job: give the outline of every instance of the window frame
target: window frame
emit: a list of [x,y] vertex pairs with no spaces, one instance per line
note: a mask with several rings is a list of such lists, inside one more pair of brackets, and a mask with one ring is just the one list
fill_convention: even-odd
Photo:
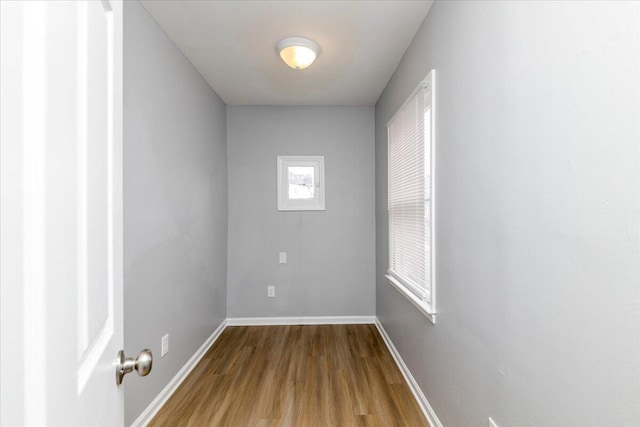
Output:
[[[277,158],[277,211],[322,211],[326,210],[325,203],[325,184],[324,161],[324,156],[303,156],[279,155]],[[288,167],[314,167],[314,199],[293,199],[289,198],[288,185]]]
[[385,276],[390,284],[409,300],[412,304],[435,325],[436,319],[436,233],[435,227],[436,219],[436,160],[436,87],[435,70],[431,70],[427,76],[423,79],[392,117],[387,124],[387,152],[388,162],[387,179],[389,179],[391,169],[390,142],[390,127],[401,111],[420,94],[424,94],[426,90],[430,90],[430,140],[430,174],[429,178],[430,192],[430,217],[429,226],[430,234],[429,242],[430,246],[429,257],[425,257],[425,262],[430,262],[430,282],[426,291],[429,296],[429,300],[422,299],[413,289],[400,278],[392,273],[392,242],[390,222],[391,216],[389,201],[387,197],[388,243],[389,258],[388,262],[389,267]]

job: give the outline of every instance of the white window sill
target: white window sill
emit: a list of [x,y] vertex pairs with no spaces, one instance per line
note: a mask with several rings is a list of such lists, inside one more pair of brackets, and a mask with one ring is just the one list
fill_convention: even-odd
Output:
[[425,302],[420,300],[402,284],[390,275],[386,275],[388,282],[404,296],[424,315],[434,324],[436,323],[436,313],[429,310],[428,306]]

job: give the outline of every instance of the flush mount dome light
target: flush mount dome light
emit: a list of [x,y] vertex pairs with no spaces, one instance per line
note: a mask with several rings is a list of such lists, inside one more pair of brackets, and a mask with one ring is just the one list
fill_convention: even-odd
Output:
[[294,69],[301,70],[310,66],[316,58],[319,51],[319,45],[313,41],[303,38],[286,38],[277,43],[276,50],[283,61],[290,67]]

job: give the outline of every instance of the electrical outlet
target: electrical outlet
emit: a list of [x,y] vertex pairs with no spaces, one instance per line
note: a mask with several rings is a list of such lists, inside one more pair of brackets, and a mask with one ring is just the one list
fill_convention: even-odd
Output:
[[169,349],[169,334],[167,334],[162,337],[162,341],[161,348],[162,348],[161,352],[161,356],[163,357],[168,353]]
[[268,292],[267,296],[270,298],[276,297],[275,296],[275,286],[268,286]]
[[285,252],[280,252],[279,255],[279,263],[284,264],[288,263],[287,262],[287,253]]
[[488,418],[488,422],[487,426],[490,427],[498,427],[496,423],[495,423],[491,417]]

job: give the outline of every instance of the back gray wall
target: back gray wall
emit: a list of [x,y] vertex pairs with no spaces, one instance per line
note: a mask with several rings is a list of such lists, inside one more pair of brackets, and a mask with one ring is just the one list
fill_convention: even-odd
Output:
[[[226,317],[227,195],[226,132],[226,106],[137,1],[124,1],[124,309],[125,349],[127,356],[134,357],[142,348],[150,348],[154,354],[153,371],[145,378],[132,374],[125,378],[125,417],[127,425],[134,421]],[[161,336],[170,333],[170,349],[166,357],[161,357]]]
[[[636,2],[540,2],[436,1],[376,106],[377,314],[445,427],[485,426],[490,415],[501,426],[637,426],[640,419],[640,174],[640,5]],[[437,267],[438,323],[434,326],[384,279],[387,262],[387,122],[431,68],[437,69]]]
[[[374,268],[374,112],[372,107],[228,107],[229,222],[228,317],[263,317],[375,315]],[[326,211],[278,212],[276,200],[276,155],[325,155]],[[267,285],[276,285],[276,298],[267,298]],[[287,252],[288,264],[278,264],[278,252]]]

